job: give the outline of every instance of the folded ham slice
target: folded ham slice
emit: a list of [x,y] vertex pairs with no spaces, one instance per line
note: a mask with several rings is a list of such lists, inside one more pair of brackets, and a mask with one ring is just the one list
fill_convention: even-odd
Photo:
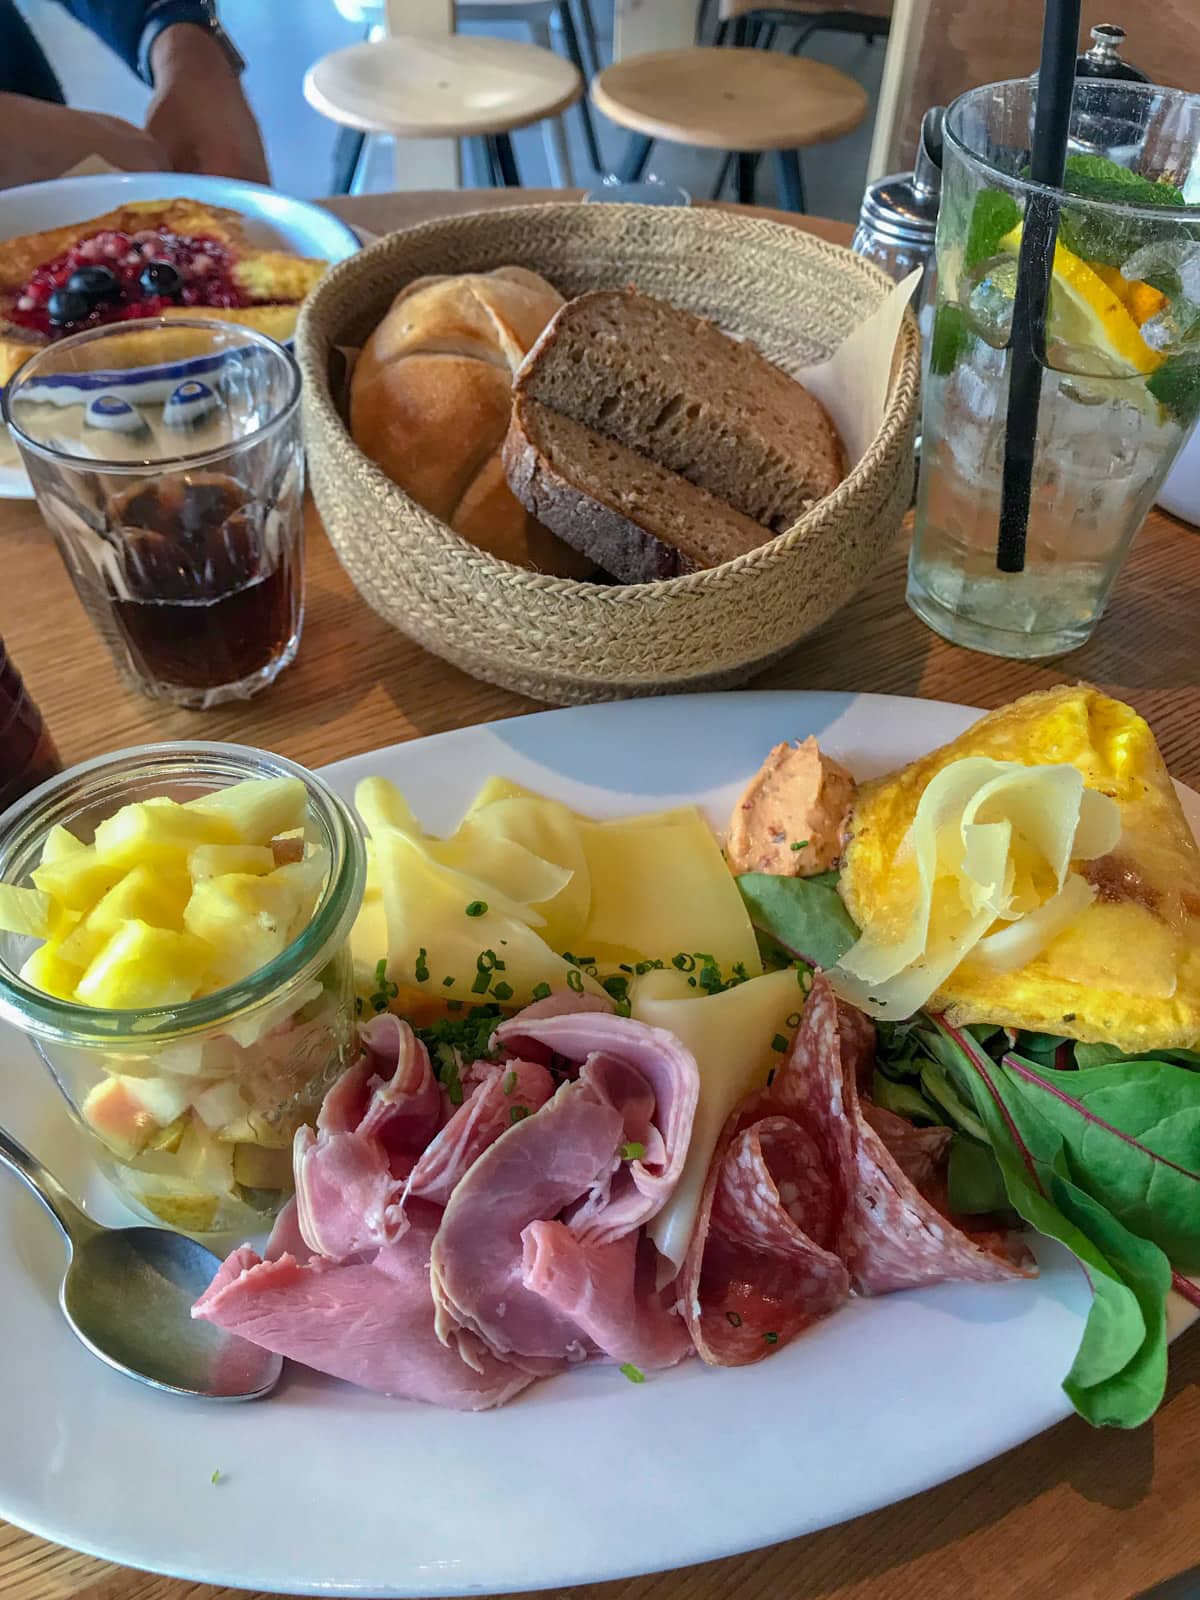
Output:
[[718,1143],[680,1283],[685,1317],[699,1354],[713,1365],[739,1365],[761,1360],[841,1304],[851,1288],[868,1295],[949,1279],[997,1281],[1035,1273],[1028,1250],[997,1232],[968,1233],[945,1214],[942,1176],[948,1131],[916,1129],[860,1097],[858,1084],[874,1057],[874,1029],[862,1014],[838,1001],[823,974],[816,974],[790,1054],[768,1090],[750,1097],[729,1119]]
[[533,1381],[530,1375],[481,1351],[471,1366],[437,1339],[428,1277],[430,1249],[441,1213],[419,1202],[410,1207],[408,1228],[400,1239],[373,1254],[337,1263],[316,1256],[305,1262],[288,1253],[263,1261],[249,1245],[236,1250],[225,1262],[191,1313],[266,1348],[363,1388],[470,1412],[503,1404]]
[[496,1029],[496,1042],[521,1053],[538,1046],[573,1064],[605,1062],[604,1074],[593,1074],[599,1093],[611,1093],[620,1107],[625,1130],[623,1141],[641,1149],[633,1159],[616,1162],[607,1175],[598,1173],[596,1181],[571,1220],[573,1230],[583,1241],[604,1242],[623,1237],[659,1212],[676,1186],[684,1164],[699,1092],[699,1073],[693,1054],[671,1033],[620,1016],[592,1011],[530,1017],[530,1008]]
[[299,1228],[310,1250],[336,1261],[398,1241],[407,1226],[402,1203],[404,1185],[416,1161],[436,1131],[442,1114],[442,1095],[425,1050],[406,1023],[385,1012],[362,1029],[362,1053],[328,1092],[318,1117],[316,1132],[305,1126],[297,1130],[292,1153]]
[[420,1156],[408,1178],[404,1199],[420,1198],[445,1206],[458,1182],[484,1150],[517,1121],[540,1109],[554,1093],[554,1082],[545,1066],[513,1059],[503,1064],[477,1063],[470,1070],[464,1085],[471,1092]]
[[451,1341],[464,1331],[481,1338],[495,1354],[519,1361],[564,1364],[604,1354],[624,1362],[636,1347],[648,1366],[669,1364],[688,1352],[686,1336],[635,1265],[636,1230],[667,1200],[682,1165],[699,1089],[696,1062],[673,1036],[625,1018],[591,1011],[567,1015],[520,1016],[498,1028],[495,1042],[522,1055],[538,1049],[581,1066],[576,1080],[565,1083],[537,1115],[517,1122],[474,1163],[450,1196],[432,1253],[432,1284],[442,1336]]

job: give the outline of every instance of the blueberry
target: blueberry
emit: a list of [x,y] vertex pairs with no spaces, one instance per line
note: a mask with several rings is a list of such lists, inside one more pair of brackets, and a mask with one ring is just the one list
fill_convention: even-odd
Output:
[[47,312],[51,323],[56,326],[62,326],[83,321],[88,316],[92,306],[90,299],[81,293],[67,288],[53,290],[47,303]]
[[110,268],[102,265],[85,265],[73,272],[65,286],[69,292],[81,295],[94,305],[118,299],[120,295],[120,283]]
[[159,260],[150,260],[143,269],[139,280],[141,288],[146,295],[161,296],[171,298],[177,297],[183,287],[183,281],[179,272],[171,263]]

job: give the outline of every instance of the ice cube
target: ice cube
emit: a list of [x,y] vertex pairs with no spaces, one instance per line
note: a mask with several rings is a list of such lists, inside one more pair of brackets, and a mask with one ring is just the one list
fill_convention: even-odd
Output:
[[962,302],[969,326],[994,349],[1003,349],[1010,340],[1016,283],[1017,259],[1006,254],[982,263],[963,283]]

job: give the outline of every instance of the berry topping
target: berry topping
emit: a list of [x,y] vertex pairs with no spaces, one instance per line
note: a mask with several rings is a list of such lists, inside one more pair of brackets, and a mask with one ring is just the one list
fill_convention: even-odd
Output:
[[52,291],[46,303],[46,310],[49,321],[53,326],[62,327],[81,322],[88,314],[91,308],[91,301],[83,294],[67,288]]
[[243,307],[250,301],[234,277],[234,262],[227,247],[213,236],[182,236],[164,230],[146,229],[132,235],[110,229],[80,240],[64,254],[38,268],[6,312],[12,322],[49,338],[84,327],[160,315],[173,304],[211,308]]
[[70,274],[65,286],[68,291],[81,295],[94,304],[115,300],[121,296],[121,283],[110,267],[98,265],[83,265]]
[[[149,260],[141,271],[139,279],[140,287],[146,295],[159,295],[171,298],[177,297],[183,286],[183,279],[179,270],[167,260]],[[199,277],[199,261],[210,264],[210,258],[202,255],[193,264],[193,270]],[[132,260],[140,260],[136,255]]]

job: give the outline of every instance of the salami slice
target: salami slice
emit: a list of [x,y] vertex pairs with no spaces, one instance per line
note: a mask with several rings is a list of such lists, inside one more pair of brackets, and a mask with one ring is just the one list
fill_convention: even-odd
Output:
[[950,1130],[916,1128],[860,1094],[860,1083],[869,1082],[874,1056],[874,1028],[866,1017],[837,999],[825,978],[817,973],[791,1050],[770,1089],[748,1098],[726,1123],[713,1159],[680,1284],[685,1318],[700,1356],[712,1365],[743,1365],[762,1359],[838,1307],[852,1289],[868,1295],[949,1279],[997,1281],[1036,1273],[1029,1251],[998,1231],[970,1232],[945,1212],[944,1173]]
[[836,1234],[839,1218],[833,1207],[833,1189],[814,1141],[796,1121],[783,1115],[754,1119],[754,1104],[730,1117],[717,1145],[680,1282],[684,1316],[698,1353],[709,1365],[747,1365],[763,1359],[844,1302],[850,1288],[843,1262],[826,1247]]
[[[934,1137],[912,1129],[901,1144],[895,1124],[859,1094],[858,1083],[874,1052],[873,1029],[863,1014],[836,998],[825,977],[817,973],[791,1055],[776,1090],[813,1135],[825,1155],[837,1191],[845,1202],[835,1251],[847,1265],[856,1292],[873,1295],[949,1279],[990,1282],[1037,1274],[1028,1248],[993,1230],[972,1235],[945,1213],[941,1153],[933,1155]],[[897,1147],[893,1154],[879,1128]]]

